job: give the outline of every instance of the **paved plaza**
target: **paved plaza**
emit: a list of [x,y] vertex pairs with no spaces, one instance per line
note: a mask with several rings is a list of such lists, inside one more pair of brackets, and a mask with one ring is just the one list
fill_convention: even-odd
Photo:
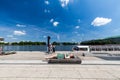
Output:
[[74,65],[70,64],[71,65],[67,64],[62,65],[58,64],[54,65],[48,64],[42,65],[44,64],[40,65],[21,65],[11,64],[8,64],[4,65],[0,65],[0,80],[120,80],[120,65],[77,65],[79,64]]
[[45,60],[44,58],[49,55],[45,54],[47,53],[41,52],[17,52],[17,54],[8,55],[4,55],[0,56],[0,80],[120,80],[120,62],[119,60],[115,61],[104,60],[100,58],[96,57],[88,57],[90,56],[83,57],[79,56],[82,60],[82,64],[48,64]]

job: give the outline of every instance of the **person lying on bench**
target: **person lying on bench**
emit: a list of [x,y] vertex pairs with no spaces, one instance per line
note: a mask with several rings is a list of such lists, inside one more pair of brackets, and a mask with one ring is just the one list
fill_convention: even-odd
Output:
[[59,54],[55,54],[45,58],[48,59],[65,59],[74,58],[74,54],[70,53],[71,54],[67,54],[57,53]]

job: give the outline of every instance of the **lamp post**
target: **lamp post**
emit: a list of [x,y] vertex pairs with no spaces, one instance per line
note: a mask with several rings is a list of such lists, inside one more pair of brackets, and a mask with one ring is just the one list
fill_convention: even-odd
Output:
[[47,39],[47,51],[49,54],[50,50],[50,36],[48,36]]

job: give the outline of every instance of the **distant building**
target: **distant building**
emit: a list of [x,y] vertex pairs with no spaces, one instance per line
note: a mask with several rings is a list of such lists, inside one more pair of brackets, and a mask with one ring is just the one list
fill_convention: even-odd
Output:
[[86,52],[95,51],[120,51],[120,45],[114,45],[110,44],[112,45],[78,45],[73,47],[72,50],[77,51],[88,51]]

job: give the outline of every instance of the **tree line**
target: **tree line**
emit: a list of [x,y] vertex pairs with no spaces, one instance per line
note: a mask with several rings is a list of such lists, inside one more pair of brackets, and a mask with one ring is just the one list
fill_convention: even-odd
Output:
[[[0,45],[47,45],[47,43],[45,42],[38,42],[26,41],[21,41],[19,42],[9,42],[3,43],[5,42],[0,42]],[[72,42],[53,42],[50,44],[55,45],[76,45],[78,43]]]
[[22,41],[18,42],[9,42],[3,43],[5,42],[0,43],[0,45],[46,45],[46,42],[37,42],[27,41],[29,42],[25,41]]
[[85,41],[81,42],[81,45],[100,45],[113,44],[120,44],[120,40],[118,39],[113,38],[110,38],[106,39],[101,39],[95,40]]

